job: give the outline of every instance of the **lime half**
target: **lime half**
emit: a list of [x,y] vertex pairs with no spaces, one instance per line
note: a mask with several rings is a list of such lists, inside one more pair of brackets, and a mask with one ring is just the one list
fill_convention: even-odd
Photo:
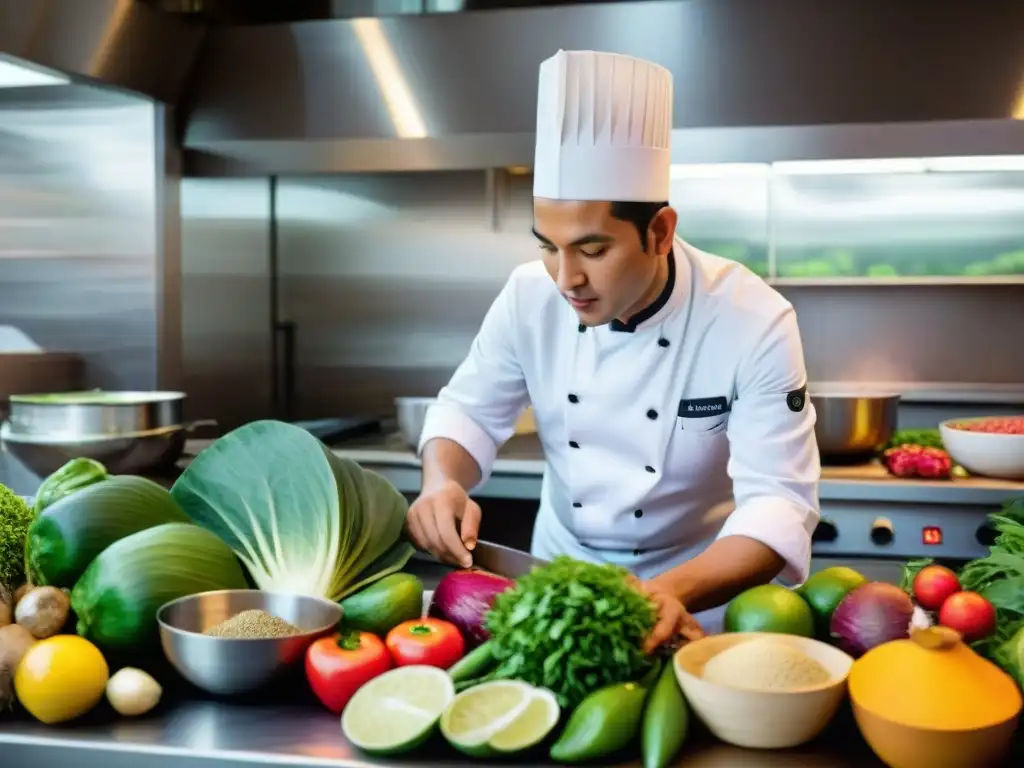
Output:
[[453,746],[469,756],[484,757],[521,752],[537,745],[555,728],[560,716],[560,710],[554,695],[549,691],[514,681],[492,681],[471,688],[456,696],[442,715],[440,725],[442,733]]
[[412,665],[393,669],[371,680],[359,689],[346,706],[341,719],[341,728],[345,737],[352,745],[365,752],[377,755],[393,755],[411,750],[426,741],[440,717],[455,696],[453,683],[445,671],[432,666]]

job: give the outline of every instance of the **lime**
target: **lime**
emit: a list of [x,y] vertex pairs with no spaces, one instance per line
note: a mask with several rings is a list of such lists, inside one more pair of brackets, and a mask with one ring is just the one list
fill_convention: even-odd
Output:
[[837,566],[820,571],[810,576],[797,592],[811,607],[818,637],[827,640],[832,615],[843,598],[854,589],[867,583],[867,578],[858,572],[848,567]]
[[768,584],[750,589],[740,594],[729,603],[724,616],[724,629],[728,632],[769,632],[814,637],[815,630],[813,613],[807,602],[795,592],[780,585]]
[[430,735],[442,714],[455,696],[453,683],[445,671],[435,667],[420,665],[411,665],[393,669],[369,681],[358,690],[345,707],[341,721],[342,733],[352,745],[365,752],[377,755],[393,755],[411,750],[423,743]]
[[475,686],[457,695],[442,715],[440,723],[441,732],[452,745],[469,756],[481,758],[501,754],[511,754],[529,749],[541,742],[554,728],[559,721],[560,710],[554,695],[549,691],[514,681],[491,681]]

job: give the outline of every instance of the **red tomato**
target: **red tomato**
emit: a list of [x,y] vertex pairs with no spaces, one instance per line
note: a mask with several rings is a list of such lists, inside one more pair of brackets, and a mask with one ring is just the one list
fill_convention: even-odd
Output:
[[919,605],[927,611],[936,611],[940,609],[947,598],[961,590],[961,586],[955,573],[948,568],[938,565],[929,565],[919,571],[913,581],[913,595]]
[[385,643],[398,666],[415,665],[426,665],[446,669],[451,666],[463,656],[465,649],[464,639],[455,625],[443,620],[432,618],[405,621],[393,628],[386,636]]
[[959,632],[966,642],[973,642],[991,635],[996,627],[996,612],[991,603],[978,593],[966,591],[961,591],[947,598],[939,612],[939,623]]
[[305,669],[308,682],[315,695],[331,711],[339,715],[350,699],[361,686],[392,667],[392,659],[381,639],[369,632],[355,632],[346,634],[337,634],[317,640],[308,648],[305,659]]

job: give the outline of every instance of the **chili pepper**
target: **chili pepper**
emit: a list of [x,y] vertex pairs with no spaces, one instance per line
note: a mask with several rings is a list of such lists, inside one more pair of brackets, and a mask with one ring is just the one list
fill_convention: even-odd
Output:
[[689,718],[689,709],[678,683],[673,663],[669,662],[664,667],[647,701],[644,711],[641,729],[641,745],[643,768],[666,768],[678,754],[685,742],[688,734]]

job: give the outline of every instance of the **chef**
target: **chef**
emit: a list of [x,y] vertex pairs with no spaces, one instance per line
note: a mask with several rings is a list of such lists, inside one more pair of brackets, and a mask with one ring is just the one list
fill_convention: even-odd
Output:
[[541,257],[515,269],[487,313],[467,355],[428,412],[421,437],[423,490],[408,512],[406,530],[414,542],[445,561],[469,566],[482,512],[468,494],[488,480],[499,448],[513,434],[518,415],[532,403],[546,462],[531,551],[546,560],[558,555],[625,566],[637,576],[638,586],[657,600],[661,620],[650,641],[653,647],[678,631],[692,637],[701,633],[691,614],[720,606],[745,589],[776,579],[799,583],[808,576],[812,533],[819,518],[817,493],[820,467],[800,336],[794,309],[782,296],[742,265],[698,250],[675,236],[677,213],[669,206],[672,73],[650,62],[618,54],[560,51],[540,67],[534,176],[534,232]]

